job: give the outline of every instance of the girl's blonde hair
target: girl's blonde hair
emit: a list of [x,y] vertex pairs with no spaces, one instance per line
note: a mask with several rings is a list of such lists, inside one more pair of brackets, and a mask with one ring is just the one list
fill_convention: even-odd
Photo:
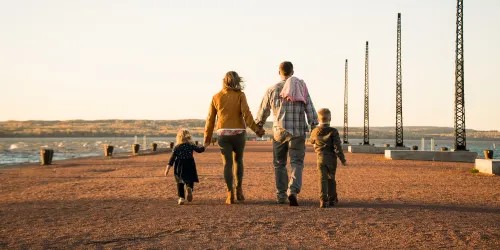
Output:
[[176,144],[188,143],[192,143],[192,137],[189,131],[185,129],[180,129],[177,134],[176,139]]
[[234,71],[228,71],[223,79],[223,88],[232,90],[239,91],[243,90],[244,87],[242,83],[243,83],[243,79]]

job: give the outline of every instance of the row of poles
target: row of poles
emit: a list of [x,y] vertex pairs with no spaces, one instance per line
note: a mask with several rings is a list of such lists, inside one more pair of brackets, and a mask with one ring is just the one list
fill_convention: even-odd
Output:
[[[455,151],[466,151],[465,107],[464,78],[463,30],[463,0],[457,0],[456,43],[455,78],[455,83],[454,130],[455,141],[454,145]],[[401,13],[397,14],[397,42],[396,65],[396,124],[395,143],[396,147],[404,147],[403,124],[402,97],[402,76],[401,53]],[[364,128],[363,145],[370,145],[369,138],[369,44],[366,40],[365,59],[365,78],[364,101]],[[346,58],[345,63],[345,77],[344,100],[344,118],[343,143],[348,145],[348,61]]]

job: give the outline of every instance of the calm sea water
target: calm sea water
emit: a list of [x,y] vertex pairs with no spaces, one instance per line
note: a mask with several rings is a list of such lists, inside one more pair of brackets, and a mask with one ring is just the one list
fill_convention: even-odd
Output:
[[[34,163],[40,161],[39,150],[42,148],[50,148],[54,150],[54,161],[65,159],[93,156],[103,156],[103,144],[109,144],[114,146],[114,153],[121,153],[130,152],[132,144],[136,143],[141,144],[141,150],[143,150],[145,144],[147,149],[151,147],[152,142],[157,143],[159,148],[167,148],[171,141],[176,140],[172,137],[136,137],[107,137],[105,138],[0,138],[0,167],[3,166],[24,163]],[[468,149],[478,153],[478,158],[484,158],[483,150],[488,149],[494,149],[495,144],[494,159],[500,159],[500,141],[469,141],[467,143]],[[438,150],[443,147],[453,148],[453,140],[434,140],[435,150]],[[371,139],[370,143],[380,146],[387,144],[394,145],[394,139]],[[416,145],[422,150],[421,140],[404,140],[405,145],[410,146]],[[431,150],[431,140],[425,139],[425,150]],[[362,139],[351,139],[349,143],[354,144],[362,143]],[[202,138],[194,138],[194,140],[202,141]],[[145,138],[147,143],[144,144]]]

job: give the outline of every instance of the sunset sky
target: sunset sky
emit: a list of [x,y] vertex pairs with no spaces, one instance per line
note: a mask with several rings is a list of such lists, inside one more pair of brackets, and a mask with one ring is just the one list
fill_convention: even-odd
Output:
[[[205,119],[212,96],[220,90],[223,75],[233,69],[245,78],[247,100],[254,115],[267,88],[279,80],[278,64],[287,59],[295,65],[295,75],[307,83],[316,109],[327,107],[333,111],[333,125],[343,125],[344,81],[344,60],[349,59],[349,126],[363,126],[363,110],[365,42],[370,42],[370,126],[395,126],[396,41],[397,12],[402,13],[403,113],[405,126],[454,126],[456,0],[355,0],[347,1],[325,0],[281,0],[277,1],[197,0],[136,0],[41,0],[0,0],[0,120],[135,119]],[[500,130],[500,14],[500,0],[464,0],[465,101],[467,129]]]

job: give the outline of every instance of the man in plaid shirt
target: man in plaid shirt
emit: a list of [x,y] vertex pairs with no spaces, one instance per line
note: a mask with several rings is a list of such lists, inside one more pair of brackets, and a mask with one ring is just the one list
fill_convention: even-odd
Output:
[[[285,61],[280,64],[279,69],[279,73],[281,81],[269,88],[266,92],[263,98],[256,117],[256,123],[261,126],[264,125],[272,110],[274,116],[273,129],[273,161],[275,172],[275,178],[277,193],[277,203],[284,204],[288,198],[290,206],[298,206],[297,195],[300,192],[302,184],[302,174],[304,165],[306,132],[309,132],[308,123],[313,129],[318,123],[318,117],[308,92],[306,90],[305,102],[299,101],[291,101],[280,96],[286,80],[294,74],[292,62]],[[290,157],[291,172],[289,179],[286,167],[287,161],[287,153]]]

